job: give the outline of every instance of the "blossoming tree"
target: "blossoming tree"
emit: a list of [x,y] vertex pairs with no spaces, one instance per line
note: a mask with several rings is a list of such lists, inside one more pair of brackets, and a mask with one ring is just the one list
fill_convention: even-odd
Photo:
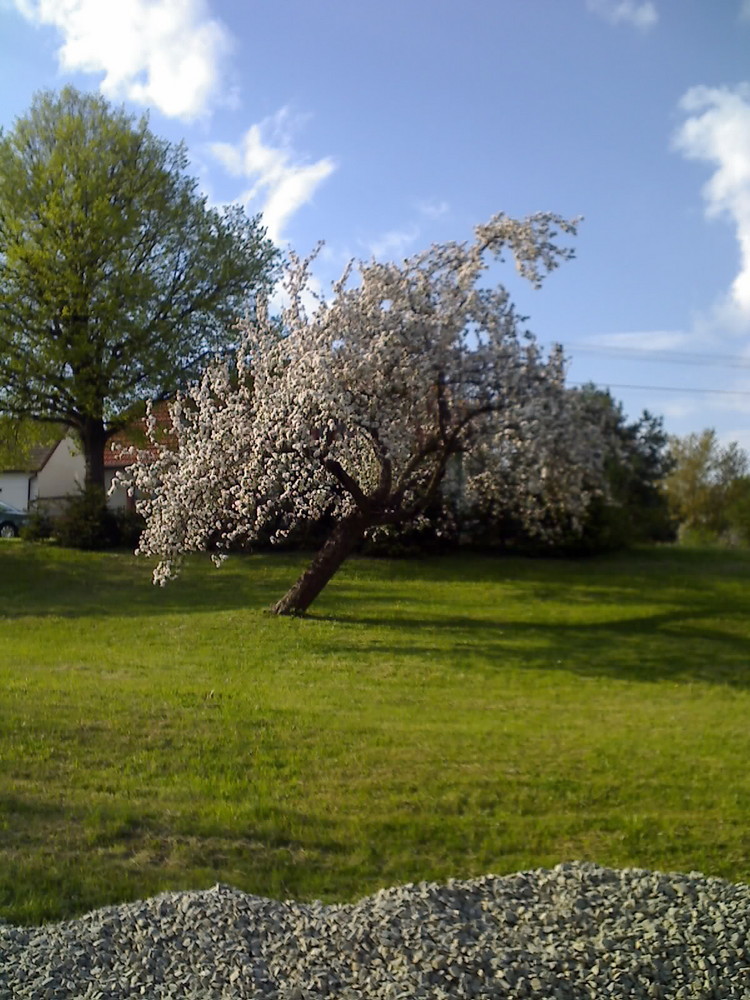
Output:
[[544,275],[574,253],[556,242],[560,234],[575,234],[575,223],[547,213],[517,221],[501,214],[476,229],[474,242],[439,244],[400,263],[351,263],[327,300],[317,296],[310,310],[309,262],[292,256],[285,275],[287,305],[278,321],[261,302],[254,317],[241,323],[243,342],[235,364],[216,363],[198,384],[171,405],[171,441],[160,441],[152,423],[152,448],[131,466],[129,480],[147,524],[138,552],[161,557],[153,578],[162,584],[173,575],[184,551],[211,549],[218,556],[238,540],[281,539],[298,523],[332,517],[333,529],[309,567],[273,609],[280,614],[304,613],[367,531],[417,518],[435,498],[448,470],[461,462],[463,494],[497,498],[538,531],[551,531],[563,519],[568,527],[584,512],[593,486],[600,480],[601,452],[596,428],[584,421],[574,394],[564,388],[564,360],[558,348],[545,358],[502,287],[480,287],[480,279],[492,262],[510,251],[521,274],[538,287]]

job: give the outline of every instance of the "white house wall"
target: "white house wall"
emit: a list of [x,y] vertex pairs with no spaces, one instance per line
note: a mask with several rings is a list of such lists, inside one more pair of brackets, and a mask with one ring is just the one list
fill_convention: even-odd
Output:
[[128,499],[127,492],[123,487],[119,487],[110,493],[112,481],[117,470],[105,469],[105,489],[107,493],[107,505],[110,509],[115,510],[124,509],[128,507]]
[[59,443],[43,467],[37,474],[32,485],[33,499],[44,501],[56,500],[76,493],[82,488],[85,474],[85,461],[77,441],[72,436],[68,436]]
[[[18,472],[12,471],[0,472],[0,500],[21,510],[25,510],[38,501],[44,507],[54,513],[62,509],[66,498],[77,495],[83,487],[85,476],[85,460],[75,437],[71,435],[60,441],[39,472]],[[107,505],[112,509],[124,509],[130,506],[130,501],[124,488],[119,488],[107,497]],[[105,491],[109,490],[115,470],[105,468]]]
[[2,472],[0,476],[0,501],[22,510],[27,510],[29,499],[29,482],[30,474],[25,472]]

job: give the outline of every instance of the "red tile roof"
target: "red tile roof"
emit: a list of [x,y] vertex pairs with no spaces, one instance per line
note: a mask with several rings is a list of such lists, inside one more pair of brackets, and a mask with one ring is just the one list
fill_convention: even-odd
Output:
[[[110,439],[105,449],[104,456],[104,467],[110,469],[118,469],[125,468],[134,461],[134,455],[128,450],[131,448],[155,458],[158,450],[151,445],[146,434],[144,416],[136,421],[131,425],[115,433]],[[166,443],[170,440],[171,421],[168,411],[168,405],[165,401],[154,405],[153,410],[159,437],[163,437]]]

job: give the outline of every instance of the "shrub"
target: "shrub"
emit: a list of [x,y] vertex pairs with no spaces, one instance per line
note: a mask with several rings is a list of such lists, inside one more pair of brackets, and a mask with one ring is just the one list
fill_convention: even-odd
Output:
[[124,509],[119,509],[112,512],[116,530],[116,545],[133,550],[137,547],[141,534],[145,527],[145,519],[134,510]]
[[30,511],[26,520],[20,530],[20,536],[23,540],[33,542],[47,540],[54,534],[54,520],[47,510],[37,507]]
[[62,514],[57,519],[55,525],[55,534],[60,544],[66,547],[90,550],[104,549],[117,546],[118,540],[118,528],[116,515],[107,508],[104,491],[96,487],[88,487],[79,494],[71,498]]

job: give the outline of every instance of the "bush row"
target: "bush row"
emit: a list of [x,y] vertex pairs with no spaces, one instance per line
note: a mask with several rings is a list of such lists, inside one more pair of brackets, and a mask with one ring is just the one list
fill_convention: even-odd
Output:
[[[477,509],[460,514],[437,505],[416,523],[378,530],[361,545],[361,552],[370,556],[405,557],[432,554],[458,548],[532,555],[582,556],[623,548],[642,542],[676,540],[676,526],[663,503],[613,504],[597,499],[592,505],[581,531],[563,530],[546,539],[529,535],[520,522],[502,511]],[[89,489],[70,500],[63,512],[54,517],[40,509],[32,512],[20,535],[27,540],[53,539],[62,546],[91,550],[117,548],[136,549],[145,521],[134,510],[108,510],[103,492]],[[319,522],[299,527],[280,548],[288,549],[317,549],[325,540],[333,526],[331,519],[323,517]],[[257,543],[251,548],[260,549],[276,547]],[[237,550],[246,547],[238,542]]]
[[135,512],[123,509],[111,510],[107,507],[104,492],[94,489],[88,489],[69,500],[63,511],[55,515],[42,509],[36,509],[31,512],[20,533],[22,538],[28,541],[35,541],[51,539],[63,546],[88,550],[100,550],[125,547],[132,550],[136,547],[144,526],[144,519]]

